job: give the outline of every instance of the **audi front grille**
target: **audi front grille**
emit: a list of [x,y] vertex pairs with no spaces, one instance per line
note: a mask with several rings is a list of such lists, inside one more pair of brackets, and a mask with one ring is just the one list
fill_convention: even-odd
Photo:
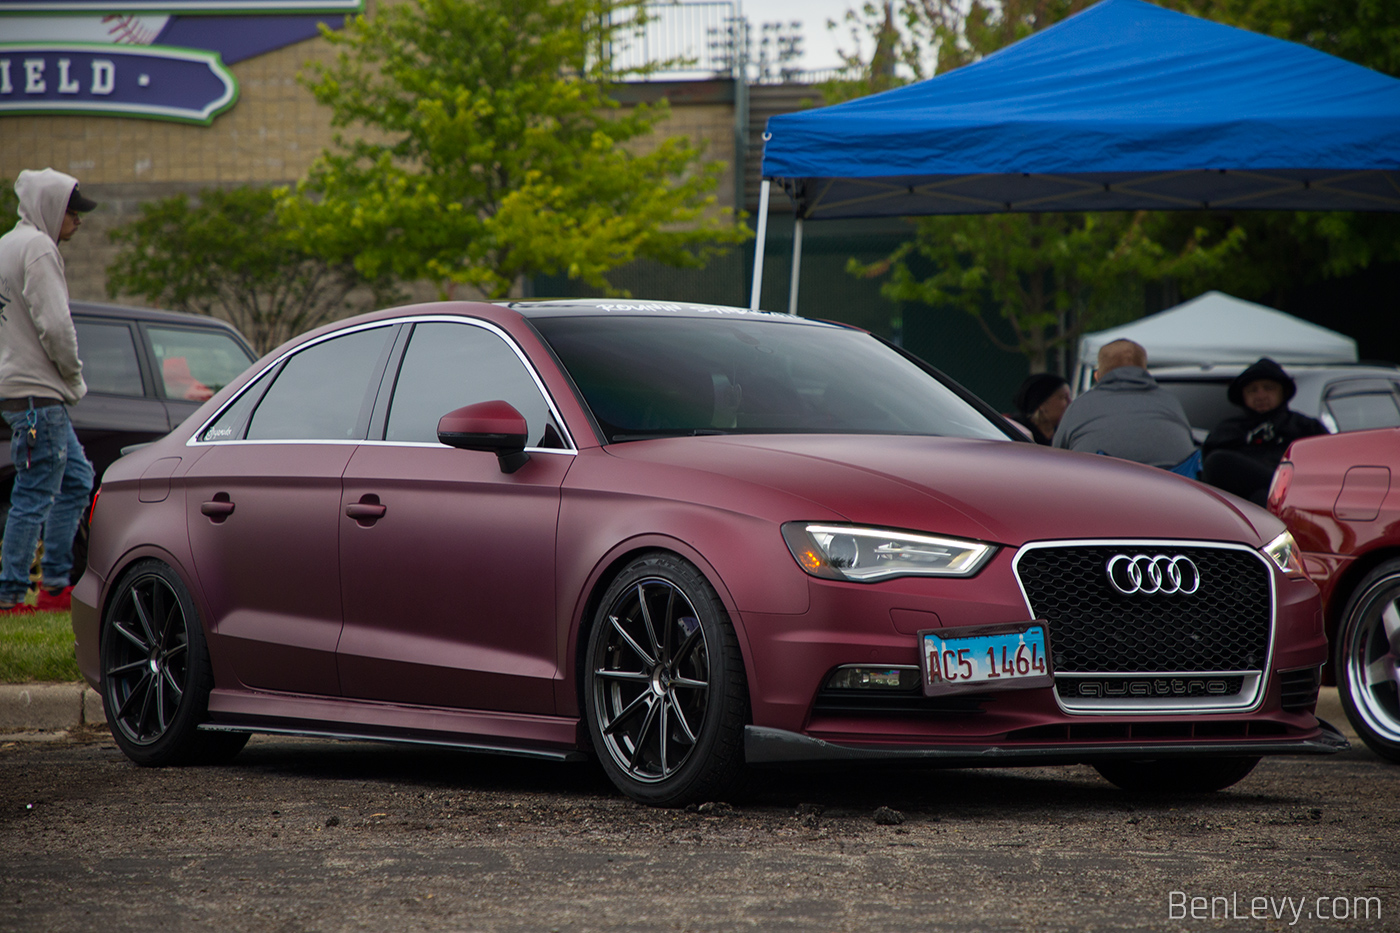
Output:
[[1059,703],[1068,711],[1116,712],[1238,710],[1256,704],[1268,665],[1274,609],[1271,572],[1263,555],[1247,547],[1161,541],[1094,541],[1028,545],[1018,553],[1014,567],[1032,616],[1047,620]]

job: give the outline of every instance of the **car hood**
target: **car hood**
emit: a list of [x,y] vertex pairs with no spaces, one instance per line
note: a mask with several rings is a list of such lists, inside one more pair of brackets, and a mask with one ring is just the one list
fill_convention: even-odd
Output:
[[1263,544],[1285,529],[1275,517],[1249,504],[1169,472],[1104,456],[1080,454],[1024,443],[935,437],[786,435],[736,435],[661,439],[610,445],[607,453],[623,459],[726,476],[744,484],[763,485],[806,499],[854,522],[969,537],[1013,546],[1036,540],[1110,537],[1191,539]]

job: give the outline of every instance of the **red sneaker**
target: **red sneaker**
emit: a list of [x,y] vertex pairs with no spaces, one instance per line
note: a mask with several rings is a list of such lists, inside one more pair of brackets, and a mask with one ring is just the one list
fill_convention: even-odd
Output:
[[45,587],[39,587],[36,604],[32,611],[54,612],[65,611],[71,611],[71,597],[73,586],[52,589]]
[[22,602],[18,603],[12,603],[0,602],[0,616],[32,614],[37,611],[35,607]]

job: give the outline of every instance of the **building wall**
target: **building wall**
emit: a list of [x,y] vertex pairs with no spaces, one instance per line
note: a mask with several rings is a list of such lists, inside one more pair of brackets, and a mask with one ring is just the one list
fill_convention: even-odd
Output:
[[87,218],[79,235],[63,247],[73,298],[106,301],[106,267],[115,258],[116,248],[107,241],[107,231],[133,218],[142,202],[218,185],[294,183],[332,138],[329,114],[295,78],[308,62],[330,59],[331,45],[318,37],[229,66],[240,84],[240,100],[208,127],[146,119],[82,115],[43,116],[11,115],[0,117],[0,177],[10,181],[20,169],[51,167],[73,174],[101,207]]
[[[110,229],[134,219],[142,203],[208,187],[246,184],[289,185],[302,178],[315,158],[334,141],[329,109],[319,105],[298,79],[309,63],[330,61],[335,51],[327,40],[315,38],[229,65],[241,88],[238,102],[207,126],[135,118],[85,115],[0,115],[0,180],[11,181],[20,169],[51,167],[73,174],[101,207],[86,219],[81,233],[63,247],[71,291],[75,299],[107,300],[105,271],[118,252],[108,239]],[[623,90],[624,105],[669,98],[671,116],[637,146],[642,152],[669,136],[684,135],[702,148],[706,158],[724,161],[728,167],[715,193],[722,208],[733,204],[733,91],[730,82],[659,82]]]

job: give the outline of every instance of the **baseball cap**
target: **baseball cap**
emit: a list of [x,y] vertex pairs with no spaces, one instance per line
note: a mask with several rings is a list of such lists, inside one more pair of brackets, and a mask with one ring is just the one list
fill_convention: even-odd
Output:
[[84,196],[80,193],[79,186],[75,184],[67,204],[67,211],[83,213],[90,212],[98,206],[98,203]]

